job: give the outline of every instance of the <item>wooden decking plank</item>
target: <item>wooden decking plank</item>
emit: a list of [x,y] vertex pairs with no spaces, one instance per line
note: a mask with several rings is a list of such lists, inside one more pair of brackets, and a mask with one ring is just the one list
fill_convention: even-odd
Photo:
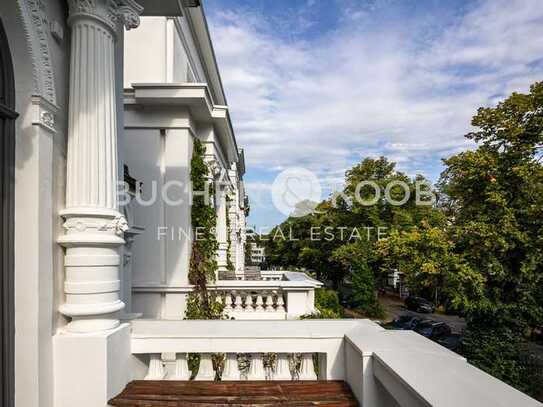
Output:
[[168,407],[191,406],[206,407],[210,406],[245,407],[251,406],[258,407],[293,407],[312,406],[335,407],[353,407],[358,405],[356,400],[347,383],[340,381],[230,381],[226,382],[206,381],[136,381],[129,383],[121,393],[110,401],[110,405],[125,407]]

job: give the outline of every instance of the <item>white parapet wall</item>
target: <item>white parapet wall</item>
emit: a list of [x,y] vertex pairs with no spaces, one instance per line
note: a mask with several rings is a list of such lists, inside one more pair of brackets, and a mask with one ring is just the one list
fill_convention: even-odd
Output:
[[[388,331],[370,320],[348,320],[245,321],[134,320],[130,326],[125,324],[109,332],[86,334],[60,333],[54,337],[54,353],[55,407],[106,407],[108,400],[117,395],[130,380],[187,380],[194,375],[188,370],[188,353],[200,353],[200,367],[194,380],[212,380],[215,376],[212,354],[219,353],[226,354],[222,380],[250,379],[255,380],[346,380],[362,406],[381,407],[542,407],[542,404],[469,364],[464,358],[411,331]],[[245,376],[241,377],[238,359],[238,354],[244,354],[251,363]],[[263,363],[265,353],[276,353],[275,368],[270,371]],[[296,357],[302,362],[296,374],[289,366],[289,359]],[[313,366],[314,355],[318,355],[318,367]]]
[[[227,353],[228,372],[237,371],[230,366],[235,362],[235,354],[246,353],[255,365],[249,370],[256,380],[263,380],[267,377],[263,367],[261,362],[262,354],[270,352],[277,354],[276,372],[287,372],[286,376],[271,376],[271,380],[284,380],[300,378],[289,374],[283,365],[288,354],[302,354],[304,378],[312,371],[311,355],[319,354],[318,380],[347,380],[361,406],[382,407],[497,407],[542,407],[542,404],[471,365],[462,357],[411,331],[389,331],[369,320],[242,321],[159,321],[139,320],[133,322],[132,341],[132,351],[141,360],[149,364],[147,377],[168,379],[168,375],[175,377],[176,372],[184,372],[188,378],[185,368],[175,369],[171,365],[185,367],[187,353],[201,353],[207,378],[213,376],[210,353]],[[140,372],[140,380],[146,376]]]

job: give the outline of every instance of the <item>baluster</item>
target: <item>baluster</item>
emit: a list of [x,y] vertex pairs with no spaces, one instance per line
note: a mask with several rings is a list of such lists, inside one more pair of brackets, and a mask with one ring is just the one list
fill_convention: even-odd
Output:
[[236,292],[235,307],[234,306],[235,311],[239,311],[237,312],[243,311],[243,302],[241,294],[242,293]]
[[165,372],[164,365],[161,358],[161,354],[151,354],[150,359],[148,372],[144,379],[145,380],[160,380],[164,379],[166,373]]
[[237,357],[237,353],[227,353],[226,356],[225,363],[222,376],[222,381],[235,380],[241,380],[240,374]]
[[250,365],[250,354],[246,354],[244,353],[242,354],[238,354],[238,368],[240,371],[240,379],[243,380],[247,380],[247,377]]
[[211,381],[215,379],[215,373],[213,369],[213,365],[212,360],[211,353],[200,353],[200,360],[199,369],[195,380],[211,380]]
[[282,292],[278,292],[277,297],[277,301],[276,303],[277,307],[276,311],[279,312],[286,312],[286,310]]
[[256,299],[256,306],[255,311],[263,311],[264,309],[263,304],[264,304],[263,300],[262,295],[261,293],[258,293]]
[[251,293],[250,292],[246,294],[245,301],[245,307],[244,311],[247,312],[252,312],[254,311],[253,302],[253,297]]
[[220,305],[222,305],[224,302],[221,294],[220,293],[216,293],[215,301]]
[[300,368],[298,376],[299,380],[317,380],[317,376],[315,372],[313,361],[313,354],[309,353],[303,353],[301,356],[301,361]]
[[225,296],[225,311],[228,312],[232,311],[233,307],[232,306],[233,302],[232,301],[232,297],[230,292],[227,292]]
[[291,374],[289,361],[288,354],[282,353],[277,353],[277,363],[274,375],[274,380],[292,380],[292,376]]
[[176,356],[175,370],[174,375],[169,380],[190,380],[191,373],[188,368],[187,357],[187,353],[177,353]]
[[266,311],[269,312],[275,312],[274,305],[273,297],[273,293],[272,292],[268,292],[267,294],[266,301]]
[[266,380],[263,362],[261,353],[253,353],[252,355],[248,376],[248,380]]
[[277,354],[275,353],[268,353],[263,355],[263,357],[265,373],[266,380],[273,380],[273,375],[277,360]]

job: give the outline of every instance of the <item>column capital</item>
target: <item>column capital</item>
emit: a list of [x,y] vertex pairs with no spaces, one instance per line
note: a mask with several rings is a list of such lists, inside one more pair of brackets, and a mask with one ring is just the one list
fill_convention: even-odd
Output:
[[143,12],[143,7],[134,0],[68,0],[70,14],[68,20],[70,24],[78,17],[85,17],[99,20],[116,33],[120,26],[124,26],[128,30],[136,27],[140,24],[139,15]]

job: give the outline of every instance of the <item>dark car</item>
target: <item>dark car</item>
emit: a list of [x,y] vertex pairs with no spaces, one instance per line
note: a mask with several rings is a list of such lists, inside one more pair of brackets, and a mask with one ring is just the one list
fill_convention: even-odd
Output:
[[414,316],[410,315],[402,315],[392,321],[392,327],[403,330],[413,330],[421,321],[420,319]]
[[443,346],[450,350],[455,351],[459,349],[461,342],[461,336],[457,334],[452,334],[450,335],[444,336],[437,340],[438,343]]
[[428,338],[433,340],[437,340],[449,335],[451,335],[451,328],[447,324],[443,322],[427,321],[423,321],[416,326],[414,330],[418,333]]
[[433,313],[435,310],[435,306],[429,301],[423,298],[411,296],[405,299],[405,306],[410,310],[417,312],[424,313]]

